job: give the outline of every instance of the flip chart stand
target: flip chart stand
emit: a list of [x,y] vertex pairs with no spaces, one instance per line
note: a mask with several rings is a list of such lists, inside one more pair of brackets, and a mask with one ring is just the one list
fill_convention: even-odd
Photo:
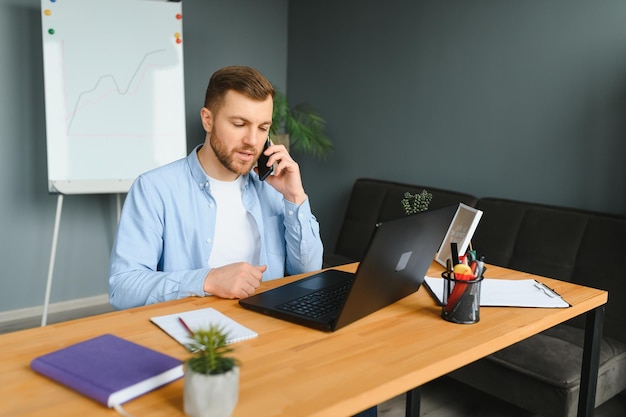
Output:
[[50,295],[55,261],[58,238],[63,202],[63,194],[58,194],[54,227],[51,251],[47,279],[41,326],[45,326],[47,322]]
[[[58,243],[58,236],[60,227],[60,223],[64,198],[64,194],[58,194],[52,242],[49,263],[43,309],[42,315],[41,326],[46,326],[47,322],[50,297],[56,255],[56,251]],[[117,193],[116,196],[116,201],[117,223],[119,224],[121,213],[121,194]]]

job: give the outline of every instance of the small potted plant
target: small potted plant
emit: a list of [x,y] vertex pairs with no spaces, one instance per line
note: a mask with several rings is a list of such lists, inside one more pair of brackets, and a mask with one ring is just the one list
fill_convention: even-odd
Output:
[[289,150],[290,144],[294,150],[297,150],[311,154],[317,157],[326,157],[334,148],[332,143],[324,133],[325,121],[310,105],[304,103],[291,107],[286,96],[282,93],[276,90],[274,95],[273,122],[270,131],[274,143],[284,144]]
[[432,194],[424,190],[420,193],[412,194],[409,192],[405,192],[404,197],[401,201],[406,214],[409,215],[413,215],[423,211],[427,210],[432,199]]
[[231,416],[238,399],[239,381],[239,363],[234,357],[226,356],[234,350],[227,345],[227,335],[222,328],[212,325],[207,329],[199,329],[190,333],[193,341],[186,346],[195,354],[186,361],[184,385],[184,413],[192,417],[227,417]]

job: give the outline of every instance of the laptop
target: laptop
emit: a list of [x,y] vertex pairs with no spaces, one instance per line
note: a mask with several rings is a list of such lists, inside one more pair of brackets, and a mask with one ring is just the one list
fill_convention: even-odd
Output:
[[446,233],[458,206],[452,206],[428,211],[378,224],[369,244],[355,274],[335,269],[325,270],[303,279],[240,300],[239,304],[245,308],[270,316],[323,331],[332,332],[391,304],[417,291],[423,283],[425,275]]

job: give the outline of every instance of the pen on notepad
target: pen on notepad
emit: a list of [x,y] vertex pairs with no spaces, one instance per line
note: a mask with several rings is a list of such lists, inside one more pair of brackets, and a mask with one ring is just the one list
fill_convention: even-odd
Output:
[[179,321],[189,334],[191,336],[195,335],[194,334],[194,332],[193,332],[182,318],[183,317],[178,317],[178,319]]

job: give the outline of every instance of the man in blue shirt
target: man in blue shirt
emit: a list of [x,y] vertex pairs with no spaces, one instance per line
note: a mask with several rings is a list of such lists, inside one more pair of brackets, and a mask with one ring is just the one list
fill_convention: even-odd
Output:
[[211,77],[200,117],[206,134],[204,144],[195,148],[187,157],[143,174],[137,178],[126,198],[112,255],[109,283],[110,303],[117,308],[127,308],[190,296],[213,295],[226,298],[244,298],[253,294],[261,281],[321,269],[323,247],[319,233],[319,225],[312,213],[302,182],[299,167],[282,145],[272,145],[263,153],[269,156],[268,166],[274,165],[274,174],[261,181],[255,166],[267,139],[272,121],[274,88],[264,76],[252,68],[236,66],[220,69]]

